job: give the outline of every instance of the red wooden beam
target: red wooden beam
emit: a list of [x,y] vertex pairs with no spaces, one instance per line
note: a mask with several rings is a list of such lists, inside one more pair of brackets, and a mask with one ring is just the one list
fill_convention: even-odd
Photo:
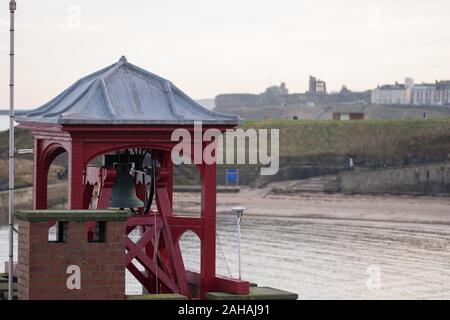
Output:
[[214,284],[216,288],[216,290],[223,292],[233,293],[236,294],[245,295],[249,294],[249,291],[250,285],[248,281],[244,281],[237,279],[224,277],[220,276],[216,276],[214,280]]
[[[142,265],[155,275],[155,277],[157,273],[158,279],[162,282],[174,293],[180,293],[179,289],[174,280],[167,274],[158,266],[155,266],[155,264],[144,252],[140,251],[134,258],[139,261]],[[131,249],[134,247],[134,243],[129,239],[127,239],[127,249]],[[127,266],[127,269],[132,263],[131,261]]]
[[[153,227],[147,229],[138,241],[133,247],[128,248],[128,252],[126,256],[126,263],[124,264],[128,265],[135,257],[138,253],[138,252],[142,251],[147,244],[153,239],[154,239],[155,230],[155,226],[151,226]],[[162,224],[157,224],[156,227],[156,232],[159,232],[159,230],[162,226]]]

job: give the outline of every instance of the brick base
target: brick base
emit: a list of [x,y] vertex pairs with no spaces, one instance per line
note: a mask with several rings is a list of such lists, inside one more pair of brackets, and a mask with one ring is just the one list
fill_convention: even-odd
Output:
[[[68,221],[66,225],[66,236],[64,242],[48,242],[49,221],[23,221],[19,220],[18,267],[18,298],[22,300],[41,300],[45,299],[58,300],[112,299],[119,300],[125,299],[125,221],[106,221],[106,242],[88,242],[87,229],[87,222]],[[66,271],[71,264],[80,267],[81,289],[69,289],[67,285],[67,279],[72,275]]]

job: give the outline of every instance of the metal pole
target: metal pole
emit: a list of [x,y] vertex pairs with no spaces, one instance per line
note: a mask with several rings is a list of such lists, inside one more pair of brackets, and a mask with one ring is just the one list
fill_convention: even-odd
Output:
[[[155,293],[159,295],[159,289],[158,268],[158,256],[159,238],[157,242],[157,218],[156,216],[157,212],[155,212],[154,215],[154,249],[155,271]],[[155,207],[158,208],[157,200],[156,187],[156,152],[153,152],[151,156],[152,174],[152,182]]]
[[16,8],[16,2],[13,0],[9,1],[10,19],[10,94],[10,112],[9,117],[10,123],[9,130],[9,200],[8,204],[9,208],[9,252],[8,275],[8,300],[13,300],[13,245],[14,241],[13,236],[14,229],[13,224],[14,198],[14,121],[15,116],[14,113],[14,15]]
[[243,279],[242,278],[241,265],[241,226],[239,220],[238,222],[238,268],[239,280]]
[[232,208],[232,211],[236,213],[236,219],[238,238],[238,268],[239,280],[243,279],[242,278],[241,265],[241,223],[243,215],[244,212],[246,208],[242,207],[236,207]]

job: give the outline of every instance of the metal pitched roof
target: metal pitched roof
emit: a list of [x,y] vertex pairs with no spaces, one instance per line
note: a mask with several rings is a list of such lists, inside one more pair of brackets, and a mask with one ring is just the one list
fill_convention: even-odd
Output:
[[169,81],[127,62],[124,56],[118,62],[81,79],[50,101],[37,109],[31,110],[24,114],[17,115],[16,121],[20,123],[25,122],[32,122],[54,124],[191,124],[195,121],[201,121],[205,124],[216,124],[235,125],[240,123],[239,116],[210,111],[194,101]]

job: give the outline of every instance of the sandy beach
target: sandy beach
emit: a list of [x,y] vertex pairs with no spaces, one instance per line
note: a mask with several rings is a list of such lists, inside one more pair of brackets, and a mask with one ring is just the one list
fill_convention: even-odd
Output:
[[[286,217],[293,218],[340,219],[395,222],[450,224],[450,197],[416,196],[394,196],[390,195],[382,196],[306,193],[287,195],[276,195],[270,194],[268,189],[257,189],[243,188],[239,193],[217,193],[217,214],[228,214],[233,206],[242,206],[247,208],[246,214],[254,216]],[[198,193],[175,193],[174,198],[175,212],[181,214],[189,214],[200,211],[200,198]]]

